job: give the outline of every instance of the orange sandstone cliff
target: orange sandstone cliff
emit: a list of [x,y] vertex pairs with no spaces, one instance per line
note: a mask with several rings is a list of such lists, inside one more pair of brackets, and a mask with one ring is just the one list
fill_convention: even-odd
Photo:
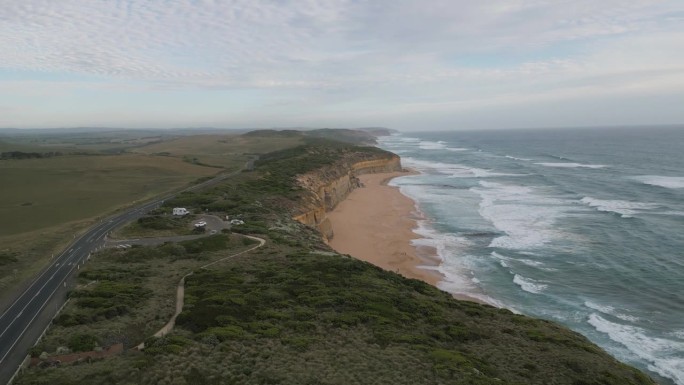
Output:
[[331,224],[326,214],[333,209],[355,189],[361,186],[357,175],[372,173],[379,173],[401,171],[401,161],[398,155],[390,153],[375,154],[373,158],[361,157],[356,154],[352,154],[340,160],[333,165],[298,176],[297,181],[301,187],[311,192],[311,197],[300,209],[298,214],[293,218],[303,224],[318,229],[326,240],[331,239],[334,235]]

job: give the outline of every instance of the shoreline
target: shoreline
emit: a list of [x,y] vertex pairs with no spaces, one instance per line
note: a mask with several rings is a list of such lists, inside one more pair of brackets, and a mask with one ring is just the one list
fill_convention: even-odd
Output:
[[[387,185],[392,179],[400,176],[417,175],[416,171],[409,170],[388,173],[366,174],[360,176],[362,187],[354,190],[327,215],[332,225],[334,236],[328,243],[336,251],[373,264],[383,269],[397,273],[407,278],[418,279],[438,288],[440,283],[446,278],[438,269],[442,261],[435,248],[428,246],[414,246],[411,241],[422,238],[413,231],[418,227],[418,220],[423,219],[414,201],[402,193],[399,188]],[[456,299],[484,303],[476,298],[460,294],[456,295],[452,294]]]

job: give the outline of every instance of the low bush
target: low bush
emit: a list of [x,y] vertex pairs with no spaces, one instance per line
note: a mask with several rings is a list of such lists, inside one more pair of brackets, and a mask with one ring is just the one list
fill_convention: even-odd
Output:
[[73,352],[90,351],[92,350],[99,345],[99,341],[97,337],[91,334],[83,333],[75,334],[70,337],[67,347],[68,346]]

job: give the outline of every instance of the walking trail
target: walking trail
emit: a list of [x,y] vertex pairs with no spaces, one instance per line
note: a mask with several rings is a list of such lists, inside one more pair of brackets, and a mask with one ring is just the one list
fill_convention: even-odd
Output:
[[[173,330],[177,316],[182,312],[184,304],[184,284],[187,277],[193,274],[192,271],[181,278],[177,287],[177,291],[176,308],[175,312],[167,323],[158,331],[154,335],[154,337],[162,337]],[[200,267],[200,269],[205,269],[215,264],[244,254],[254,250],[263,246],[266,242],[264,239],[247,235],[242,235],[245,237],[259,242],[259,244],[253,247],[238,253],[220,259]],[[135,348],[139,350],[143,350],[145,346],[144,341]]]

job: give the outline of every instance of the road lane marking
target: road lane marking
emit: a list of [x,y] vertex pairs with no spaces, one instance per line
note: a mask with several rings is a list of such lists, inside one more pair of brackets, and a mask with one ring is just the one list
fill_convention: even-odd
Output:
[[53,259],[53,263],[49,266],[37,277],[33,281],[30,286],[23,291],[20,296],[15,299],[9,307],[7,307],[5,311],[0,316],[0,321],[27,293],[31,291],[35,285],[39,283],[40,279],[47,273],[51,270],[52,267],[58,267],[60,264],[60,259],[66,255],[66,251],[63,252]]
[[[87,233],[72,242],[73,245],[84,240],[90,234],[94,234],[104,229],[104,231],[98,238],[102,236],[106,237],[107,232],[116,227],[135,218],[135,210],[142,212],[157,207],[161,207],[164,201],[172,198],[185,191],[192,191],[212,185],[239,174],[243,169],[234,172],[218,176],[211,180],[182,190],[171,194],[160,200],[148,203],[148,204],[113,218],[106,223],[110,226],[103,224],[92,229],[92,233]],[[63,257],[69,253],[64,250],[58,257],[53,259],[53,264],[45,268],[39,276],[35,278],[29,287],[20,294],[4,312],[0,316],[1,321],[19,302],[23,298],[40,283],[42,277],[51,270],[53,266],[57,268],[50,278],[43,284],[40,290],[42,290],[48,282],[52,281],[56,274],[65,266]],[[57,287],[44,303],[9,349],[7,353],[0,359],[0,364],[4,361],[6,357],[22,337],[35,318],[42,310],[57,290]],[[74,265],[65,276],[65,280],[73,273]],[[34,300],[32,299],[24,306],[24,310]],[[73,258],[73,255],[69,255],[66,259]],[[245,167],[246,169],[250,162],[246,162]],[[69,252],[74,250],[72,248]]]
[[[0,359],[1,364],[14,347],[23,336],[29,327],[35,319],[42,311],[46,304],[47,304],[54,294],[59,288],[59,287],[55,288],[31,319],[26,325],[26,326],[22,331],[19,336],[15,339],[13,344],[9,348],[5,354]],[[66,277],[67,277],[73,272],[73,266],[72,269],[67,272]]]
[[[45,287],[65,265],[63,265],[56,270],[43,284],[38,291],[38,293],[42,292],[42,291]],[[30,298],[21,310],[20,309],[19,315],[23,314],[24,310],[32,303],[37,296],[38,295],[34,295],[31,299]],[[19,317],[15,317],[7,326],[4,331],[0,333],[0,337],[2,337],[13,324],[16,320]],[[72,268],[67,275],[65,278],[69,276],[68,275],[73,269],[73,266]]]

